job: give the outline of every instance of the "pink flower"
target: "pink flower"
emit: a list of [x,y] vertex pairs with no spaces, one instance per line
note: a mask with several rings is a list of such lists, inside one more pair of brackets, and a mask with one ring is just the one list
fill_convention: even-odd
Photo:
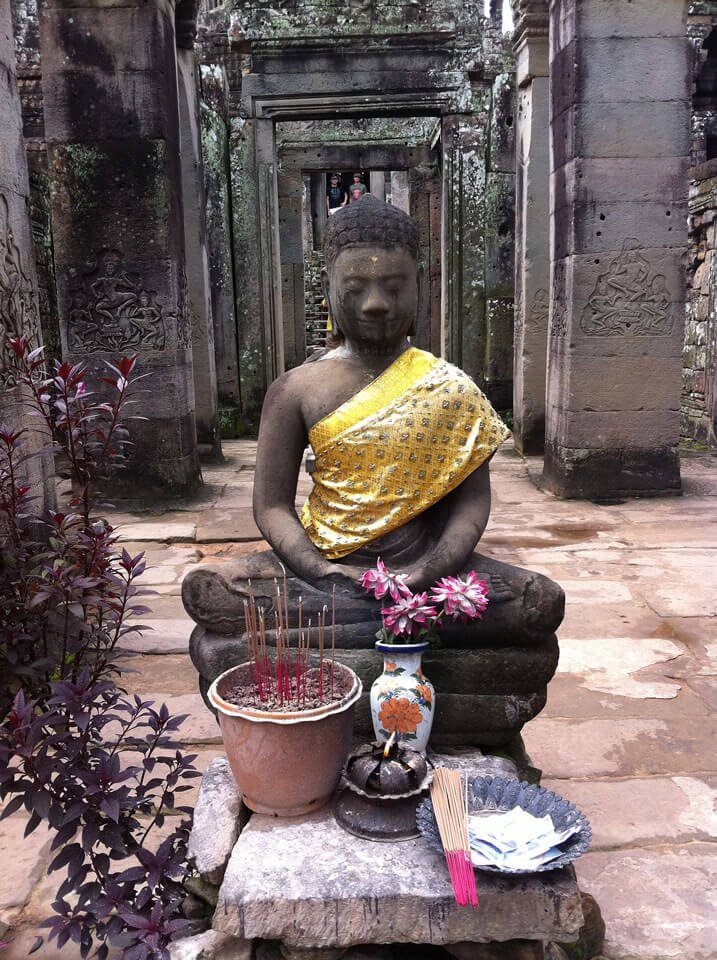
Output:
[[399,598],[395,605],[381,610],[382,615],[386,629],[396,635],[404,634],[410,637],[424,626],[432,626],[437,616],[437,610],[429,604],[426,592]]
[[453,619],[465,622],[480,618],[487,607],[488,601],[488,587],[485,581],[479,580],[475,571],[470,571],[464,579],[457,577],[447,577],[437,581],[431,592],[431,601],[437,604],[443,604],[444,612]]
[[406,575],[391,574],[379,557],[375,569],[367,571],[361,578],[361,584],[366,591],[373,592],[376,599],[381,599],[388,593],[393,601],[397,602],[403,597],[411,597],[411,592],[405,583]]

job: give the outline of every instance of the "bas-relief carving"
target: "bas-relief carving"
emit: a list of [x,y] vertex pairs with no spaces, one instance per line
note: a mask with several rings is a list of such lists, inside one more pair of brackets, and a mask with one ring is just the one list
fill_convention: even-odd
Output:
[[176,323],[176,328],[177,346],[181,348],[185,348],[189,346],[191,339],[191,333],[192,329],[188,293],[188,285],[185,266],[183,262],[179,267],[178,300],[178,308],[176,314],[171,315]]
[[547,330],[548,326],[549,312],[549,298],[548,291],[543,288],[539,288],[536,292],[532,301],[526,313],[525,319],[525,323],[528,328],[536,330]]
[[15,384],[15,370],[11,355],[6,346],[6,338],[22,335],[38,343],[38,307],[32,282],[23,269],[21,252],[16,242],[10,225],[8,200],[0,193],[0,387],[11,386]]
[[68,342],[70,350],[97,351],[114,351],[143,346],[156,350],[163,350],[166,344],[165,318],[160,304],[156,302],[156,292],[144,287],[139,276],[124,271],[118,251],[108,250],[101,255],[99,265],[86,276],[82,287],[70,292],[71,303],[68,313]]
[[649,263],[640,252],[640,241],[631,238],[626,240],[619,256],[611,262],[607,270],[598,279],[581,317],[580,326],[584,333],[591,336],[621,336],[628,337],[670,334],[674,323],[665,276],[654,271]]
[[562,338],[567,335],[568,317],[566,282],[567,276],[564,261],[556,261],[553,266],[552,293],[552,310],[550,314],[550,335],[554,338]]

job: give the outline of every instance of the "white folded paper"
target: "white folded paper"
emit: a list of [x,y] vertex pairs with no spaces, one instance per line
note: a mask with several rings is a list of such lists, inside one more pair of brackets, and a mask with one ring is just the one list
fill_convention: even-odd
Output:
[[557,858],[563,851],[559,846],[580,830],[579,824],[574,824],[561,831],[555,830],[550,816],[536,817],[521,808],[515,808],[508,811],[484,811],[468,816],[468,828],[472,862],[475,867],[491,866],[507,870],[528,872]]

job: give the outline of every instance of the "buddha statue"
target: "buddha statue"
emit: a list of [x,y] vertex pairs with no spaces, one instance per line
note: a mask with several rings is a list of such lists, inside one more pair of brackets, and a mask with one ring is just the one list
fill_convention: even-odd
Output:
[[[466,742],[502,742],[544,705],[546,685],[558,661],[554,633],[564,614],[562,588],[545,577],[476,553],[490,513],[489,460],[510,433],[470,377],[453,365],[411,345],[419,306],[420,273],[418,225],[408,215],[368,194],[331,217],[326,229],[323,283],[336,345],[279,377],[267,390],[260,424],[253,501],[255,521],[271,549],[214,568],[199,568],[184,579],[182,592],[185,608],[198,625],[190,649],[204,689],[219,672],[237,661],[236,639],[243,633],[243,603],[250,589],[271,614],[275,598],[275,579],[285,577],[291,604],[301,596],[305,620],[336,603],[336,641],[350,666],[365,665],[380,621],[379,604],[362,590],[358,578],[380,558],[392,572],[404,574],[411,590],[423,590],[440,578],[473,570],[488,583],[490,603],[482,620],[448,626],[441,632],[441,648],[423,661],[439,692],[482,699],[493,721],[473,717]],[[316,455],[312,490],[299,515],[295,508],[297,481],[307,443]],[[445,700],[447,740],[462,740],[451,727],[450,704]],[[374,676],[380,672],[379,658],[372,655]],[[442,731],[439,711],[433,735]]]

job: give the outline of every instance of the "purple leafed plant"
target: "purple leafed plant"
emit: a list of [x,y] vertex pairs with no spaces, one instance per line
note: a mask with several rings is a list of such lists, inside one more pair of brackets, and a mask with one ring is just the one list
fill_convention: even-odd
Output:
[[85,367],[56,362],[53,376],[45,376],[41,351],[33,350],[23,337],[9,343],[30,404],[65,461],[73,490],[67,511],[37,518],[25,474],[24,433],[0,424],[0,707],[0,797],[4,802],[1,818],[23,808],[29,813],[25,835],[45,821],[54,832],[50,870],[64,872],[47,926],[60,947],[70,940],[79,944],[81,956],[107,957],[110,946],[120,948],[123,960],[151,960],[168,957],[168,942],[189,924],[182,916],[189,819],[177,816],[178,825],[158,845],[154,839],[168,811],[189,815],[189,808],[177,806],[177,796],[190,788],[194,758],[177,751],[175,735],[184,717],[170,717],[167,708],[125,694],[115,651],[120,640],[143,626],[126,622],[147,612],[135,581],[144,570],[144,558],[118,549],[112,526],[92,513],[97,485],[126,463],[130,440],[126,425],[132,398],[136,358],[124,358],[109,367],[102,398],[88,388]]

